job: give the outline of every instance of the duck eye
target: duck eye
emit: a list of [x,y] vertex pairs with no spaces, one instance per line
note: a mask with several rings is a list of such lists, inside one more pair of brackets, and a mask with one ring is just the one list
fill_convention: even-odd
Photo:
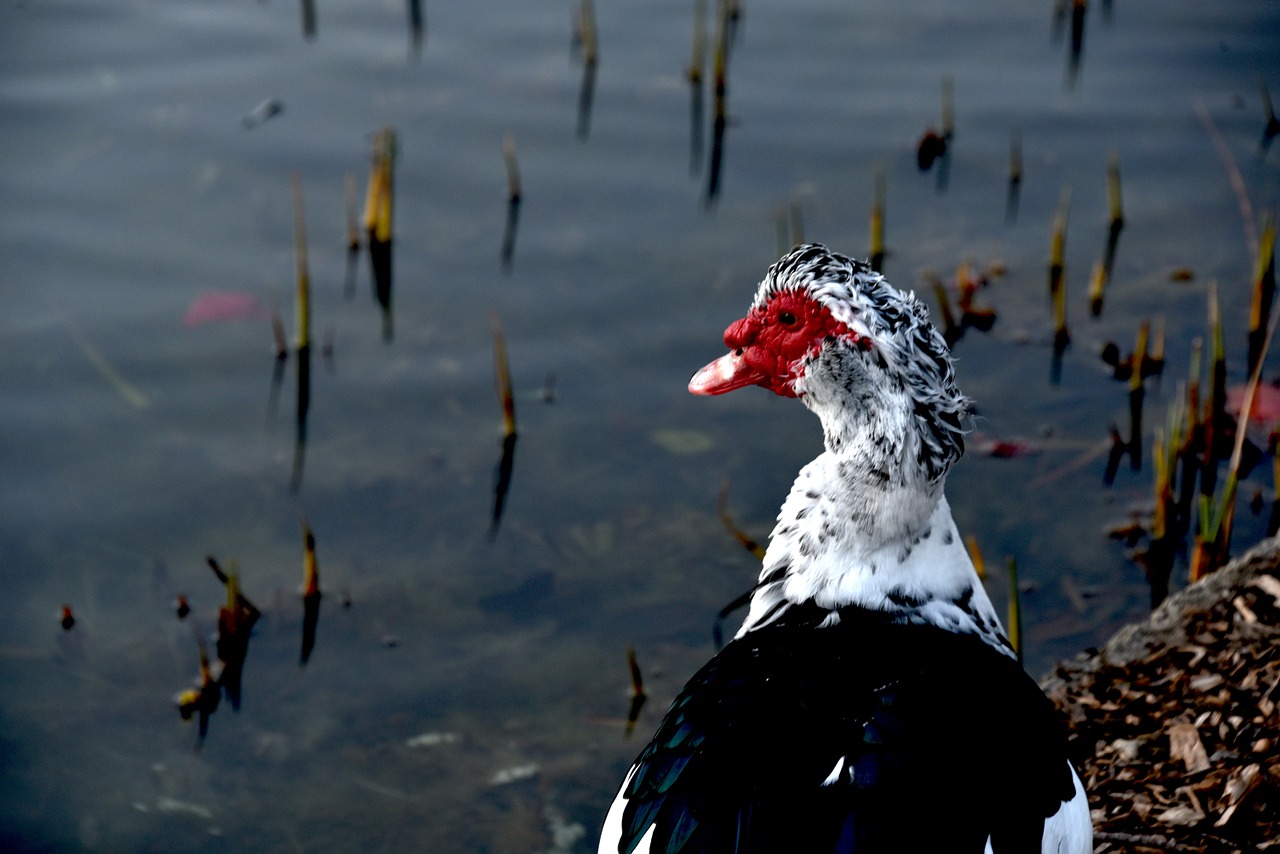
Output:
[[793,326],[797,323],[797,319],[795,315],[788,311],[781,311],[778,315],[778,321],[783,325],[788,327]]

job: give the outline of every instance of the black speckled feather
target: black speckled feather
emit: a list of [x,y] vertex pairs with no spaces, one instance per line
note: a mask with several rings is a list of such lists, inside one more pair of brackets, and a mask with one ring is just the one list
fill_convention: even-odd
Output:
[[733,641],[694,676],[673,703],[627,786],[620,852],[631,852],[653,824],[650,852],[868,852],[922,850],[981,853],[989,836],[995,853],[1040,851],[1043,821],[1074,795],[1064,732],[1049,701],[1015,661],[978,639],[927,626],[890,623],[884,614],[850,607],[841,609],[837,626],[818,627],[829,612],[810,604],[791,607],[779,620]]

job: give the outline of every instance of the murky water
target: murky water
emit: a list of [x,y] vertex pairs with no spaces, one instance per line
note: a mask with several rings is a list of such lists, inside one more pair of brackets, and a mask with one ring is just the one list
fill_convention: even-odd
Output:
[[[1000,312],[994,331],[958,343],[961,384],[983,411],[971,455],[951,477],[951,505],[993,564],[992,595],[1005,601],[1004,556],[1016,555],[1023,580],[1028,669],[1038,673],[1145,612],[1146,583],[1103,528],[1148,498],[1151,466],[1100,485],[1108,423],[1127,420],[1126,395],[1095,355],[1107,339],[1128,350],[1142,318],[1164,318],[1169,368],[1148,396],[1147,425],[1160,424],[1203,326],[1207,282],[1220,284],[1233,381],[1240,383],[1252,262],[1245,223],[1212,134],[1220,135],[1258,215],[1276,207],[1278,152],[1258,153],[1265,121],[1258,81],[1280,88],[1280,12],[1272,2],[1090,4],[1076,84],[1068,86],[1069,25],[1056,34],[1050,3],[746,3],[732,47],[718,197],[709,201],[713,114],[709,85],[698,115],[687,81],[694,3],[598,3],[599,57],[587,115],[580,114],[584,73],[569,3],[427,4],[425,42],[415,54],[403,3],[317,3],[315,38],[303,39],[297,3],[27,2],[0,9],[0,113],[3,117],[0,492],[0,841],[9,850],[586,851],[625,765],[685,677],[710,654],[713,615],[753,580],[755,565],[715,518],[723,480],[737,524],[763,539],[794,473],[819,447],[818,427],[799,405],[750,391],[707,401],[685,393],[687,376],[712,356],[777,250],[777,211],[799,210],[805,236],[861,256],[877,167],[885,172],[889,280],[927,293],[926,268],[948,277],[962,259],[1007,269],[980,296]],[[243,709],[218,708],[203,751],[172,702],[199,674],[195,635],[210,636],[223,593],[204,555],[237,561],[246,594],[265,612],[247,655]],[[396,128],[393,338],[386,342],[362,257],[354,299],[345,298],[345,179],[354,178],[362,201],[373,133]],[[294,491],[294,361],[288,363],[273,411],[272,300],[293,332],[293,173],[304,189],[316,345],[332,344],[331,361],[314,354],[305,464]],[[497,536],[489,538],[494,470],[502,448],[489,327],[496,312],[507,334],[520,432],[509,496]],[[1066,270],[1073,343],[1052,386],[1046,272],[1052,214],[1071,188]],[[1083,292],[1107,231],[1106,163],[1120,156],[1126,221],[1103,318],[1089,320]],[[298,668],[303,517],[314,527],[325,597],[312,661]],[[916,140],[940,120],[942,79],[954,79],[955,131],[945,184],[916,168]],[[507,216],[503,135],[515,139],[524,192],[510,271],[499,258]],[[217,291],[259,300],[253,318],[183,325],[189,308]],[[635,647],[652,697],[627,741],[627,646]],[[1016,221],[1005,218],[1010,139],[1020,135],[1025,173]],[[1025,442],[1034,451],[1009,460],[981,454],[990,437]],[[1255,541],[1264,524],[1242,508],[1236,543]],[[242,119],[270,98],[284,108],[249,129]],[[178,593],[193,606],[185,623],[172,610]],[[78,619],[71,632],[58,626],[64,602]],[[1092,596],[1077,610],[1062,581]]]

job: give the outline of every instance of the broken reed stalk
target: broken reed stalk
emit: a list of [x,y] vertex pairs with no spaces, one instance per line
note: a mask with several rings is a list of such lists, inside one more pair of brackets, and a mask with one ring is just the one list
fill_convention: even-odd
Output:
[[1179,450],[1181,469],[1178,486],[1177,515],[1181,536],[1185,536],[1189,531],[1198,473],[1200,466],[1198,458],[1203,446],[1203,425],[1201,419],[1200,382],[1203,360],[1203,339],[1197,336],[1192,342],[1184,411],[1185,425]]
[[1142,458],[1142,413],[1145,394],[1145,388],[1142,367],[1147,358],[1147,350],[1150,331],[1149,322],[1144,320],[1139,327],[1132,360],[1132,370],[1129,380],[1130,430],[1128,445],[1131,467],[1134,472],[1140,470]]
[[1065,243],[1070,203],[1070,188],[1064,188],[1053,222],[1051,235],[1049,277],[1050,301],[1055,301],[1058,291],[1062,288],[1065,270]]
[[804,232],[803,213],[799,203],[793,201],[790,206],[789,213],[789,218],[791,237],[791,246],[796,246],[804,242]]
[[713,107],[712,140],[704,203],[709,208],[719,196],[723,156],[724,137],[727,126],[727,68],[731,21],[731,13],[725,3],[721,0],[716,15],[713,57]]
[[1091,279],[1089,296],[1091,311],[1094,317],[1101,315],[1104,289],[1112,274],[1119,237],[1124,225],[1118,154],[1113,151],[1109,157],[1107,175],[1108,197],[1110,214],[1107,240],[1102,263],[1095,265]]
[[1113,423],[1108,426],[1109,442],[1108,455],[1103,478],[1104,485],[1108,487],[1112,486],[1117,475],[1120,462],[1127,451],[1127,446],[1116,425]]
[[344,179],[344,188],[347,240],[347,247],[349,252],[358,252],[361,244],[361,238],[358,207],[358,190],[356,177],[348,174]]
[[1277,435],[1274,431],[1269,438],[1268,451],[1272,457],[1273,493],[1272,507],[1267,527],[1267,536],[1274,537],[1280,529],[1280,448],[1277,441]]
[[627,650],[628,664],[631,681],[631,693],[624,737],[629,737],[633,731],[641,710],[647,699],[647,695],[644,690],[641,671],[636,658],[634,648],[628,646]]
[[284,322],[282,318],[274,294],[270,300],[270,322],[275,350],[275,357],[278,363],[286,360],[288,355],[288,341]]
[[1052,365],[1051,379],[1054,384],[1058,382],[1061,369],[1061,358],[1070,342],[1066,311],[1065,260],[1065,242],[1070,203],[1070,188],[1064,188],[1054,220],[1051,238],[1049,274],[1050,296],[1054,318],[1053,360]]
[[1156,517],[1153,521],[1153,538],[1170,537],[1180,537],[1182,533],[1175,494],[1178,477],[1178,467],[1181,449],[1185,441],[1184,431],[1186,427],[1185,398],[1177,394],[1169,406],[1166,422],[1167,444],[1164,431],[1158,431],[1153,449],[1156,509]]
[[[1273,340],[1280,314],[1272,313],[1269,319],[1257,366],[1252,370],[1238,415],[1233,447],[1228,466],[1223,492],[1219,506],[1212,508],[1212,526],[1208,532],[1211,545],[1211,561],[1202,561],[1199,567],[1200,571],[1211,572],[1225,563],[1229,554],[1235,508],[1235,499],[1239,481],[1239,475],[1248,425],[1261,377],[1263,362]],[[1202,512],[1211,508],[1203,507]],[[1203,504],[1212,503],[1204,500]]]
[[1141,367],[1144,379],[1151,377],[1158,377],[1162,375],[1165,362],[1165,316],[1160,314],[1156,319],[1154,329],[1148,349],[1147,356]]
[[492,318],[492,325],[496,389],[503,411],[503,437],[515,436],[517,432],[514,401],[506,345],[499,318],[495,311]]
[[717,508],[718,515],[722,523],[726,528],[745,549],[750,552],[758,559],[763,560],[765,553],[765,548],[738,527],[727,510],[729,484],[727,479],[722,482],[722,486],[718,497]]
[[[1168,508],[1166,500],[1170,485],[1168,460],[1166,454],[1166,446],[1163,429],[1156,428],[1153,435],[1152,445],[1154,493],[1155,497],[1151,528],[1152,540],[1160,540],[1168,534]],[[1171,439],[1169,446],[1174,445]]]
[[1250,254],[1256,257],[1259,243],[1255,225],[1255,217],[1244,180],[1227,143],[1218,130],[1210,114],[1202,101],[1197,98],[1193,103],[1194,109],[1209,135],[1216,152],[1222,161],[1235,196],[1242,221],[1246,241]]
[[940,132],[943,139],[950,142],[954,132],[954,78],[949,72],[942,77],[941,99]]
[[687,78],[691,84],[697,84],[701,82],[705,65],[707,0],[696,0],[694,6],[693,38],[690,64],[686,72]]
[[344,180],[344,188],[347,238],[347,265],[344,286],[344,297],[351,299],[354,295],[356,267],[361,246],[361,236],[358,206],[358,189],[356,177],[348,174]]
[[1215,493],[1217,485],[1218,450],[1221,444],[1220,432],[1225,422],[1226,382],[1225,349],[1216,282],[1209,283],[1207,311],[1212,347],[1209,396],[1206,402],[1206,410],[1202,420],[1203,430],[1202,464],[1200,477],[1201,495],[1207,498]]
[[1010,555],[1007,559],[1008,567],[1008,621],[1009,638],[1019,663],[1023,662],[1023,643],[1020,613],[1020,594],[1018,582],[1018,573],[1016,559]]
[[321,593],[318,578],[318,562],[316,556],[316,540],[308,522],[304,518],[301,523],[304,547],[304,581],[302,593],[304,612],[302,639],[300,655],[300,666],[306,665],[314,648],[320,610]]
[[1015,129],[1011,134],[1009,173],[1009,184],[1014,185],[1020,185],[1023,179],[1023,157],[1020,133]]
[[1053,306],[1054,338],[1055,351],[1061,351],[1065,349],[1070,340],[1070,334],[1067,320],[1066,303],[1066,289],[1065,280],[1061,276],[1054,291]]
[[68,320],[66,326],[68,332],[83,354],[104,379],[131,405],[138,409],[147,409],[150,405],[149,398],[139,389],[125,379],[110,363],[102,353],[88,338],[77,324]]
[[382,128],[375,133],[372,148],[371,171],[364,215],[364,224],[367,234],[375,296],[383,311],[383,338],[390,341],[392,334],[391,295],[392,291],[391,262],[394,174],[394,162],[397,150],[397,135],[393,128]]
[[[226,587],[230,587],[232,575],[236,573],[236,562],[232,559],[230,572],[224,571],[214,556],[206,555],[206,563],[219,581]],[[252,616],[255,621],[262,614],[251,601],[247,599],[239,588],[238,583],[234,595],[234,601],[248,614]]]
[[986,577],[985,560],[975,535],[970,534],[966,537],[965,542],[968,553],[978,578],[985,581]]
[[[1201,494],[1201,527],[1192,556],[1192,581],[1197,581],[1225,563],[1231,550],[1231,532],[1235,519],[1235,494],[1239,487],[1240,465],[1244,455],[1244,442],[1262,374],[1262,366],[1276,331],[1276,324],[1280,322],[1280,314],[1272,311],[1257,364],[1249,376],[1249,382],[1244,389],[1244,398],[1235,425],[1235,438],[1220,499],[1214,494]],[[1206,457],[1213,456],[1206,441]],[[1225,386],[1225,365],[1220,378]],[[1215,364],[1215,383],[1220,380]],[[1215,340],[1215,357],[1220,342]],[[1220,339],[1220,323],[1215,336]]]
[[1106,285],[1108,280],[1108,270],[1105,262],[1096,262],[1092,270],[1088,291],[1088,296],[1090,308],[1091,317],[1100,317],[1102,311]]
[[307,258],[307,244],[301,179],[295,172],[292,176],[295,232],[297,328],[296,350],[297,384],[294,457],[290,485],[294,493],[300,487],[303,465],[310,397],[310,348],[311,344],[310,333],[311,316],[309,276]]
[[1108,196],[1110,217],[1109,222],[1109,227],[1116,232],[1123,228],[1124,221],[1118,152],[1112,151],[1109,157],[1107,175]]
[[1118,240],[1125,223],[1123,208],[1118,154],[1113,151],[1109,157],[1107,175],[1109,210],[1109,220],[1108,235],[1104,263],[1107,275],[1110,276],[1113,268]]
[[502,152],[507,174],[508,198],[509,203],[519,203],[522,197],[522,188],[517,159],[516,146],[514,137],[508,132],[503,139]]
[[512,264],[522,196],[522,190],[517,160],[515,142],[511,133],[504,134],[502,150],[507,174],[508,195],[507,218],[500,255],[503,272],[510,272]]
[[[1176,552],[1174,530],[1176,526],[1171,518],[1177,512],[1174,506],[1172,479],[1175,473],[1177,440],[1173,433],[1167,445],[1163,430],[1157,429],[1153,439],[1154,496],[1155,503],[1152,520],[1150,545],[1141,560],[1144,567],[1151,593],[1151,606],[1155,607],[1167,597]],[[1181,422],[1181,414],[1171,412],[1171,420],[1176,424]]]
[[503,411],[503,427],[502,454],[495,473],[494,486],[494,497],[489,532],[490,541],[496,537],[510,487],[514,464],[514,450],[517,440],[515,409],[509,365],[505,342],[498,316],[495,311],[492,317],[495,373],[497,392]]
[[635,651],[633,647],[627,647],[628,666],[631,683],[631,692],[632,696],[641,695],[645,693],[643,685],[642,673],[638,663]]
[[374,134],[371,175],[365,210],[365,226],[371,238],[388,244],[392,238],[393,184],[393,169],[397,143],[395,130],[385,127]]
[[1253,285],[1250,309],[1248,341],[1248,370],[1252,372],[1260,360],[1262,340],[1265,334],[1264,324],[1270,315],[1275,292],[1275,277],[1274,250],[1276,235],[1276,224],[1273,216],[1268,216],[1264,225],[1255,264]]
[[1020,190],[1023,179],[1023,159],[1020,132],[1016,129],[1011,132],[1007,199],[1006,204],[1006,222],[1011,224],[1016,221],[1019,203]]
[[924,276],[933,289],[939,309],[944,339],[949,346],[953,345],[959,337],[960,329],[958,325],[950,301],[950,297],[942,280],[933,270],[925,271]]
[[882,274],[885,255],[884,234],[885,200],[886,194],[884,164],[877,162],[874,178],[874,190],[872,206],[870,214],[870,264],[873,270]]
[[1260,155],[1265,156],[1274,138],[1280,134],[1280,119],[1278,119],[1273,106],[1270,92],[1265,79],[1260,77],[1259,81],[1260,87],[1260,97],[1264,110],[1265,122],[1262,137],[1260,141],[1259,150]]
[[318,563],[316,555],[316,542],[313,531],[305,518],[301,522],[302,533],[304,548],[304,574],[303,593],[304,597],[319,596]]
[[784,255],[794,246],[790,242],[790,231],[786,209],[784,205],[780,204],[776,207],[775,216],[775,235],[778,255]]
[[291,177],[293,201],[296,284],[296,347],[300,355],[310,344],[310,294],[307,255],[308,250],[306,236],[302,186],[300,177],[295,172]]
[[726,89],[726,83],[728,54],[729,12],[726,3],[720,0],[717,10],[713,57],[713,75],[714,91],[716,96],[717,116],[720,116],[723,109],[723,99]]
[[581,0],[579,15],[579,24],[584,64],[590,66],[596,65],[598,60],[598,38],[593,0]]
[[955,279],[957,290],[957,306],[963,316],[970,313],[972,308],[973,298],[976,293],[978,285],[972,274],[969,260],[965,259],[958,263],[955,274]]

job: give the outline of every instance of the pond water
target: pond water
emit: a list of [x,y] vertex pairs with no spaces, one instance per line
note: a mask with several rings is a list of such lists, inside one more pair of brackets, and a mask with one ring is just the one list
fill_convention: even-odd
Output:
[[[715,613],[753,581],[757,566],[716,517],[722,483],[736,524],[763,540],[794,474],[820,447],[820,430],[804,408],[754,389],[707,401],[686,394],[688,375],[712,357],[778,251],[779,210],[809,238],[864,257],[877,169],[885,176],[888,279],[933,301],[924,272],[1002,266],[979,298],[1000,313],[995,328],[957,343],[960,381],[983,415],[948,490],[961,527],[987,554],[993,598],[1007,601],[1006,555],[1019,561],[1027,668],[1036,675],[1148,610],[1145,578],[1105,529],[1150,501],[1151,465],[1102,486],[1108,424],[1126,424],[1127,396],[1096,355],[1108,339],[1128,351],[1142,319],[1163,319],[1169,367],[1147,394],[1148,432],[1183,383],[1211,281],[1220,287],[1231,382],[1241,383],[1254,232],[1277,201],[1280,152],[1258,150],[1266,122],[1259,81],[1280,89],[1280,6],[1264,1],[1089,4],[1079,69],[1069,70],[1070,28],[1047,3],[745,3],[732,36],[718,180],[712,181],[714,110],[707,73],[699,112],[688,78],[695,3],[602,0],[595,11],[600,55],[584,99],[584,57],[573,38],[576,2],[428,3],[417,49],[400,1],[315,3],[315,34],[304,38],[300,5],[284,2],[24,0],[0,8],[0,251],[4,310],[0,322],[0,584],[0,843],[6,850],[253,851],[587,851],[619,778],[679,686],[711,653]],[[211,638],[224,593],[204,556],[238,566],[244,592],[262,611],[245,664],[242,708],[218,708],[202,750],[173,700],[198,677],[197,637]],[[393,328],[388,340],[362,256],[353,297],[345,296],[347,180],[362,204],[375,132],[396,129]],[[274,393],[273,303],[294,335],[293,174],[303,188],[315,350],[304,457],[295,473],[294,355]],[[490,536],[494,475],[503,440],[490,329],[497,316],[509,351],[519,437],[503,518]],[[1052,216],[1070,189],[1066,276],[1072,343],[1052,384],[1047,269]],[[1108,233],[1107,162],[1114,152],[1122,171],[1125,221],[1103,317],[1089,318],[1084,289]],[[314,529],[324,598],[313,657],[300,669],[302,518]],[[954,85],[954,130],[945,177],[916,168],[916,141],[940,120],[944,78]],[[509,267],[500,258],[508,211],[503,138],[515,142],[524,193]],[[651,697],[629,739],[627,647],[635,649]],[[1011,138],[1020,138],[1024,175],[1015,219],[1006,215]],[[1265,521],[1241,507],[1236,551],[1264,535]],[[183,322],[221,293],[232,319]],[[1253,211],[1243,218],[1223,149],[1238,170]],[[994,438],[1025,451],[1007,459],[984,453]],[[1241,495],[1273,489],[1264,464]],[[192,605],[185,622],[173,610],[179,593]]]

